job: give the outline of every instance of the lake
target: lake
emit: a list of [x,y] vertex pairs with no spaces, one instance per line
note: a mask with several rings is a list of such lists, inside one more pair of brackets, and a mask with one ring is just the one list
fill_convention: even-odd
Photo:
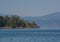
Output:
[[57,29],[54,30],[50,30],[52,29],[48,30],[45,29],[45,30],[40,29],[42,30],[38,29],[0,29],[0,42],[60,42],[60,30],[55,30]]

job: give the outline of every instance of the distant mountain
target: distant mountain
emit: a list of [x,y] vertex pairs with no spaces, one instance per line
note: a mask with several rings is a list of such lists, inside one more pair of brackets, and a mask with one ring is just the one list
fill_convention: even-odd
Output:
[[31,21],[36,20],[34,21],[42,27],[60,27],[60,12],[54,12],[56,13],[52,13],[44,16],[36,17],[25,17],[24,19]]
[[60,19],[60,12],[54,12],[56,13],[52,13],[41,17],[37,17],[40,19],[48,19],[51,20],[49,19],[53,20]]

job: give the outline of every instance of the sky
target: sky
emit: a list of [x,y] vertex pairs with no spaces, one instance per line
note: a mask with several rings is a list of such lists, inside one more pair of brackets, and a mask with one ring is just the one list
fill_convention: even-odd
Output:
[[13,15],[26,16],[42,16],[55,12],[60,12],[60,0],[0,0],[0,12],[1,14],[5,14],[12,15],[13,13]]

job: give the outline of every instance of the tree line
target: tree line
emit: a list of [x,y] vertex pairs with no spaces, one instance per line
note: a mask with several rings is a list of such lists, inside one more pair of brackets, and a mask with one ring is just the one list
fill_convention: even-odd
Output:
[[14,15],[10,16],[5,15],[7,16],[0,16],[0,27],[6,27],[15,28],[19,28],[17,27],[22,28],[38,28],[39,27],[33,20],[31,24],[29,21],[23,19],[18,16]]

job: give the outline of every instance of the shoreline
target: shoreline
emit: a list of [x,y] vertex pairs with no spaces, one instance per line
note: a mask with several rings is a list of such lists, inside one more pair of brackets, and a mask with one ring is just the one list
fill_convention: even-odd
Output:
[[8,27],[0,27],[0,29],[38,29],[36,28],[30,28],[24,27],[26,28],[22,27],[18,27],[14,28]]

